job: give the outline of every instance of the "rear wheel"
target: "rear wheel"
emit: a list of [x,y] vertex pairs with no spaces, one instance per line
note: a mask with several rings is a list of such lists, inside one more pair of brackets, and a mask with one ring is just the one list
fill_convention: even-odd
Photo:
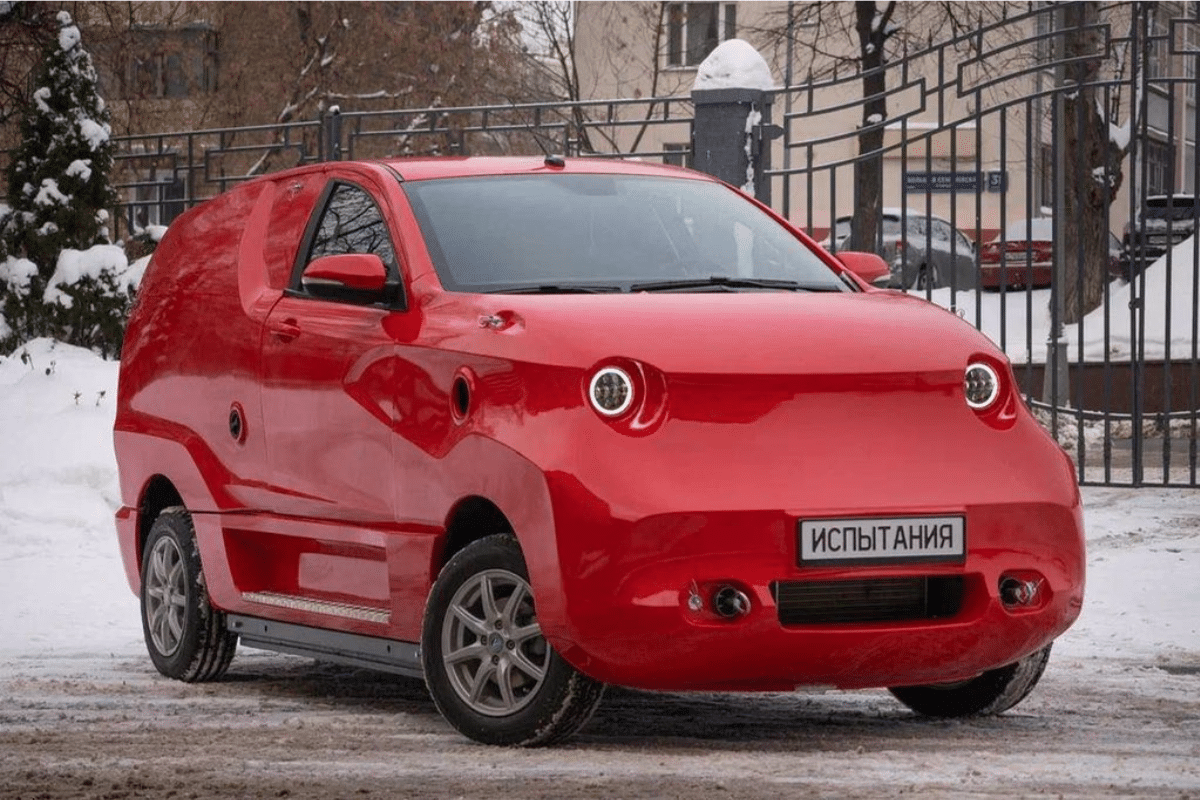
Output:
[[1049,658],[1051,646],[1046,647],[1010,665],[986,672],[968,681],[926,686],[891,688],[890,692],[912,710],[924,715],[944,718],[999,714],[1015,706],[1031,692],[1043,674]]
[[575,670],[549,644],[541,633],[524,559],[514,536],[497,534],[472,543],[455,555],[443,569],[432,589],[425,614],[421,648],[425,679],[432,698],[447,721],[467,737],[486,744],[531,746],[548,744],[575,733],[590,717],[602,697],[603,685]]
[[214,681],[225,672],[235,652],[238,637],[226,630],[224,614],[212,608],[207,594],[191,516],[181,506],[164,509],[155,520],[144,545],[142,564],[141,608],[144,636],[149,654],[158,671],[166,676],[188,682]]

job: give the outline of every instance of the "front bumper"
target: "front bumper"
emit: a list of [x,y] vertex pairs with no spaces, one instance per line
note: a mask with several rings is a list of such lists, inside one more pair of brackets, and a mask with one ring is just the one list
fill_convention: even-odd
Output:
[[[1033,503],[964,508],[970,552],[961,564],[915,563],[896,565],[800,567],[796,557],[796,514],[754,512],[663,515],[626,526],[605,564],[598,559],[582,570],[577,589],[571,592],[571,629],[551,641],[581,670],[604,682],[660,690],[787,690],[807,685],[853,688],[928,684],[963,679],[1012,662],[1052,641],[1072,624],[1082,605],[1084,570],[1081,518],[1078,510]],[[748,612],[725,618],[714,607],[714,596],[728,586],[749,598]],[[1007,577],[1037,588],[1028,605],[1005,605],[1000,588]],[[797,595],[803,607],[797,618]]]

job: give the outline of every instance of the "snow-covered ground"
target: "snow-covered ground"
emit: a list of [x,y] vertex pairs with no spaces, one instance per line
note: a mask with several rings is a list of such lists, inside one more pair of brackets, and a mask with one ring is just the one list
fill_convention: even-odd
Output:
[[38,340],[0,361],[0,776],[0,797],[153,797],[188,791],[192,797],[350,795],[349,784],[399,797],[505,796],[579,798],[596,796],[778,798],[829,792],[846,797],[894,796],[912,790],[924,796],[1024,796],[1049,792],[1069,796],[1200,796],[1200,503],[1200,492],[1184,489],[1084,488],[1090,571],[1083,615],[1056,646],[1047,675],[1033,695],[1002,721],[919,724],[883,692],[757,697],[647,695],[614,691],[570,746],[553,752],[487,755],[483,772],[462,768],[481,753],[443,724],[418,684],[337,671],[294,658],[241,650],[228,681],[216,688],[186,687],[158,677],[144,652],[137,603],[122,573],[112,521],[119,493],[111,441],[117,364],[64,344]]
[[[1063,332],[1071,361],[1077,360],[1081,351],[1086,362],[1128,362],[1134,342],[1142,338],[1145,359],[1162,359],[1169,351],[1173,360],[1193,358],[1200,324],[1196,305],[1198,272],[1193,238],[1189,238],[1172,249],[1169,262],[1166,254],[1145,270],[1144,286],[1140,277],[1130,284],[1120,279],[1109,283],[1106,304],[1085,316],[1079,324],[1066,326]],[[943,288],[932,291],[930,301],[955,310],[1001,346],[1014,364],[1043,363],[1050,330],[1050,289],[1027,291],[959,291]],[[1136,295],[1142,299],[1142,319],[1131,318],[1130,304]],[[924,297],[925,292],[912,292]]]

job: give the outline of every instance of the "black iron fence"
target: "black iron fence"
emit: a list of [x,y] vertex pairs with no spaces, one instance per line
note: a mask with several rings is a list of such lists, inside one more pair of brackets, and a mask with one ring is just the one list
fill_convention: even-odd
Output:
[[1200,255],[1191,245],[1200,209],[1198,82],[1200,20],[1197,4],[1128,4],[1106,6],[1093,18],[1082,17],[1083,4],[1053,4],[989,21],[982,14],[970,33],[907,53],[880,70],[873,97],[887,102],[887,115],[846,126],[847,112],[863,104],[863,73],[805,81],[781,92],[783,137],[771,176],[775,205],[796,224],[835,247],[849,246],[863,196],[855,187],[864,168],[877,170],[886,206],[866,237],[894,266],[894,283],[953,309],[989,334],[1009,355],[1031,406],[1070,450],[1084,483],[1196,485],[1200,372],[1198,322]]
[[440,107],[374,112],[330,112],[318,120],[269,125],[117,137],[113,183],[124,200],[116,215],[125,235],[155,224],[167,224],[182,210],[260,174],[323,160],[366,159],[415,155],[474,155],[558,153],[612,157],[633,156],[683,164],[691,137],[692,105],[688,97],[468,107]]
[[[905,54],[882,68],[887,114],[863,121],[862,72],[803,81],[765,94],[779,126],[759,114],[742,125],[748,165],[778,211],[832,249],[847,247],[861,199],[860,176],[874,169],[883,205],[864,238],[893,265],[893,285],[948,307],[985,332],[1009,354],[1027,401],[1069,451],[1085,484],[1198,486],[1200,255],[1189,245],[1200,209],[1198,78],[1200,24],[1194,4],[1172,17],[1161,3],[1105,6],[1103,19],[1071,21],[1058,5],[977,24],[969,34]],[[124,200],[117,213],[123,234],[169,222],[184,209],[256,175],[319,160],[437,154],[559,153],[692,164],[696,102],[682,97],[341,113],[302,123],[118,137],[114,182]],[[1107,241],[1101,252],[1070,231],[1099,224]],[[1101,188],[1086,206],[1067,189],[1089,179]],[[1082,145],[1095,125],[1103,125],[1100,158]],[[1083,289],[1099,274],[1091,301]]]

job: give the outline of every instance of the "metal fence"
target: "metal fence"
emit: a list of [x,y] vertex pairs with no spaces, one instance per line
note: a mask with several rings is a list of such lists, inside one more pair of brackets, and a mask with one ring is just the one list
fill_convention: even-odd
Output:
[[[1200,256],[1187,244],[1198,213],[1200,116],[1196,108],[1200,26],[1195,3],[1171,17],[1160,3],[1106,6],[1108,17],[1071,28],[1063,23],[1062,4],[975,25],[969,34],[905,54],[883,68],[887,117],[860,123],[854,118],[863,103],[862,72],[807,79],[769,93],[783,131],[752,165],[768,183],[774,208],[834,249],[858,202],[855,176],[866,164],[879,167],[884,204],[896,206],[894,220],[884,215],[871,233],[874,248],[894,263],[898,283],[954,310],[987,333],[1009,354],[1028,402],[1073,456],[1081,483],[1197,486],[1200,394],[1197,317]],[[125,233],[168,222],[185,209],[253,176],[318,160],[433,154],[559,153],[691,163],[695,106],[690,97],[343,113],[306,122],[116,138],[115,184],[124,200],[117,214]],[[1083,211],[1062,214],[1066,174],[1079,175],[1085,157],[1068,134],[1084,120],[1065,111],[1067,99],[1087,88],[1125,154],[1095,172],[1112,194],[1104,197],[1112,245],[1099,307],[1077,323],[1064,324],[1070,275],[1084,275],[1083,252],[1063,252],[1064,226],[1084,224]],[[1071,53],[1066,45],[1071,30],[1091,36],[1088,54]],[[1065,81],[1071,67],[1086,62],[1092,71],[1087,87]],[[875,149],[862,152],[859,136],[874,127],[881,136]],[[999,272],[996,288],[978,288],[987,275]],[[1165,213],[1155,206],[1157,196],[1172,197]],[[1029,288],[1044,267],[1046,287]],[[1036,243],[1047,227],[1046,248]]]
[[659,147],[665,133],[669,139],[690,143],[692,115],[691,98],[673,97],[642,100],[618,100],[467,107],[441,107],[373,112],[330,113],[317,120],[281,124],[117,137],[113,183],[123,200],[116,214],[125,235],[155,224],[167,224],[183,210],[257,175],[322,160],[367,159],[413,155],[462,155],[559,153],[613,157],[634,156],[683,163],[687,150]]
[[[887,118],[838,130],[846,108],[863,103],[862,73],[805,81],[778,94],[774,106],[784,105],[781,167],[769,171],[777,206],[795,223],[837,247],[857,204],[855,173],[868,163],[881,167],[884,195],[899,207],[874,230],[875,249],[900,263],[905,285],[956,311],[988,333],[1009,355],[1030,404],[1069,450],[1085,484],[1196,486],[1200,373],[1198,323],[1200,256],[1190,244],[1200,210],[1199,116],[1196,108],[1200,26],[1198,4],[1114,4],[1093,20],[1072,20],[1058,3],[991,21],[981,16],[969,33],[908,53],[884,67]],[[1063,249],[1068,227],[1084,228],[1097,216],[1107,218],[1108,263],[1088,262],[1103,277],[1098,307],[1088,313],[1082,299],[1085,252]],[[1069,182],[1093,179],[1099,186],[1099,209],[1063,202]],[[1117,149],[1097,159],[1081,145],[1085,126],[1104,125],[1103,146]],[[859,136],[873,128],[882,136],[874,149],[863,152]],[[1098,109],[1094,117],[1078,99],[1087,94]],[[949,232],[939,248],[938,224]]]

